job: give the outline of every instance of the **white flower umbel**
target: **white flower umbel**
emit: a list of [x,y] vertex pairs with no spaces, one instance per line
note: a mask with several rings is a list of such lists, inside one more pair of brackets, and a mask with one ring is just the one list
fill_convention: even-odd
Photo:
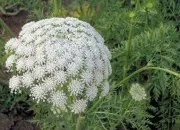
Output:
[[52,102],[53,106],[59,107],[61,110],[64,110],[65,106],[67,103],[67,97],[66,96],[63,92],[59,91],[57,92],[53,94],[52,94],[50,102]]
[[9,87],[11,90],[11,92],[17,93],[17,90],[19,92],[20,91],[21,81],[21,77],[19,76],[13,76],[9,81]]
[[100,97],[105,96],[109,91],[109,84],[107,80],[111,73],[111,66],[110,64],[111,54],[107,47],[104,44],[104,40],[98,32],[89,24],[74,18],[66,17],[68,18],[54,18],[41,20],[37,22],[32,22],[28,23],[22,27],[22,30],[17,38],[13,38],[8,41],[5,47],[6,52],[10,55],[6,62],[7,70],[16,74],[10,80],[9,86],[12,92],[21,92],[21,89],[27,89],[30,93],[29,95],[38,102],[43,101],[51,103],[54,108],[63,111],[70,111],[77,114],[78,113],[84,112],[87,106],[88,102]]
[[11,55],[11,57],[10,55],[6,61],[6,68],[11,68],[13,66],[13,62],[14,64],[16,59],[15,55]]
[[78,100],[74,101],[73,105],[72,103],[72,109],[71,107],[72,111],[73,112],[76,114],[79,113],[84,112],[87,106],[87,100],[86,100],[80,99],[82,100]]
[[98,90],[97,86],[89,86],[88,88],[87,86],[86,94],[87,98],[91,101],[97,96]]
[[137,83],[136,83],[132,84],[132,85],[129,92],[130,92],[131,95],[133,99],[137,101],[142,101],[140,100],[146,99],[146,93],[144,88],[139,84]]
[[76,80],[72,80],[71,84],[70,82],[69,90],[70,90],[72,94],[77,95],[82,93],[83,89],[83,87],[84,87],[80,81]]

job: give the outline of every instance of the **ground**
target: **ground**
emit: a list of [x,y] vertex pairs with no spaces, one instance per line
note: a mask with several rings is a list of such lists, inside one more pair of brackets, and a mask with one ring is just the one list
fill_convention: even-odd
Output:
[[1,16],[6,24],[7,24],[16,35],[17,36],[20,31],[22,26],[26,23],[28,14],[28,12],[22,11],[24,12],[20,12],[18,15],[12,16]]
[[25,120],[22,116],[15,116],[10,114],[6,114],[0,113],[0,130],[38,130],[38,128],[33,124],[29,122],[27,121],[29,120]]

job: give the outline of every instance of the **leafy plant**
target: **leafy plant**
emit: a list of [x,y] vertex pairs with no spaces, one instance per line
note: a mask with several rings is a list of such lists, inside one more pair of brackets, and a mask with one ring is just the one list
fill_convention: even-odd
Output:
[[[6,72],[5,66],[5,62],[7,57],[7,55],[4,50],[4,47],[6,43],[7,39],[8,38],[5,38],[3,34],[0,34],[0,112],[4,112],[7,113],[11,111],[14,114],[22,114],[27,113],[30,102],[27,95],[23,94],[19,95],[15,95],[11,93],[8,87],[8,82],[10,74]],[[8,37],[14,37],[14,33],[12,31],[4,22],[0,17],[0,27],[4,29],[4,33],[8,35]]]
[[[180,18],[179,14],[180,8],[180,4],[178,0],[122,0],[123,1],[115,0],[108,1],[102,0],[89,0],[85,1],[79,0],[72,1],[70,5],[66,7],[62,5],[62,1],[59,0],[59,3],[54,4],[54,13],[51,7],[56,0],[48,1],[46,4],[39,0],[35,2],[32,0],[29,1],[15,0],[19,2],[30,11],[30,20],[39,20],[43,18],[58,16],[60,17],[73,16],[88,21],[101,33],[105,40],[106,45],[111,49],[112,55],[112,59],[111,61],[113,73],[110,78],[111,84],[111,91],[106,97],[98,99],[90,104],[90,109],[85,114],[86,117],[83,123],[86,126],[87,130],[115,130],[119,129],[126,130],[130,129],[135,130],[148,130],[152,129],[163,130],[176,130],[180,129],[180,113],[179,109],[180,103],[180,85],[179,87],[180,79],[180,35],[179,31],[180,27]],[[68,129],[72,124],[60,116],[57,116],[50,110],[51,108],[48,104],[41,102],[36,106],[33,102],[30,110],[34,110],[35,118],[33,121],[39,124],[43,130],[49,130],[47,129],[57,130],[61,129],[64,130]],[[3,96],[0,99],[3,104],[1,108],[4,109],[16,107],[19,101],[27,102],[23,99],[19,98],[12,99],[12,95],[5,95],[9,92],[2,87],[1,91]],[[132,84],[137,82],[142,85],[145,90],[147,95],[146,99],[141,101],[135,101],[128,91],[132,88]],[[3,37],[0,37],[0,42],[3,42],[2,47],[4,46],[5,42]],[[7,104],[4,104],[5,100],[8,100]]]
[[[143,5],[137,7],[138,2],[136,5],[136,10],[130,11],[130,15],[134,20],[127,22],[132,24],[126,29],[134,28],[132,34],[129,30],[129,36],[125,39],[112,41],[111,36],[108,45],[112,48],[113,56],[112,64],[113,66],[113,73],[112,80],[117,82],[119,86],[121,83],[120,91],[121,89],[123,96],[126,92],[129,85],[129,83],[125,84],[121,84],[123,82],[119,82],[120,79],[124,79],[123,75],[124,71],[124,64],[128,58],[128,63],[126,68],[128,77],[131,77],[131,79],[126,81],[133,82],[139,82],[143,84],[150,93],[151,97],[151,101],[149,105],[156,107],[156,112],[152,112],[152,114],[156,120],[153,122],[155,126],[151,126],[151,128],[156,129],[162,129],[167,130],[178,128],[179,124],[178,118],[179,112],[177,103],[179,92],[175,91],[180,86],[177,83],[179,79],[173,76],[166,73],[155,70],[155,71],[143,69],[140,69],[145,66],[150,67],[151,70],[153,66],[168,68],[174,71],[179,71],[179,53],[179,34],[176,22],[168,22],[159,10],[165,7],[160,8],[161,4],[157,2],[153,7],[156,13],[150,17],[150,14],[142,11],[147,8],[145,2]],[[128,34],[123,31],[119,31],[121,37],[128,36]],[[131,76],[133,71],[137,71],[139,69],[144,71],[139,71],[135,77]],[[119,25],[125,23],[125,21],[119,21]],[[111,34],[117,34],[115,30]],[[114,21],[111,26],[115,25]],[[105,21],[104,24],[109,23]],[[130,50],[129,54],[126,52]],[[134,12],[134,16],[132,15]],[[157,124],[154,122],[158,122]],[[106,35],[107,33],[103,34]]]

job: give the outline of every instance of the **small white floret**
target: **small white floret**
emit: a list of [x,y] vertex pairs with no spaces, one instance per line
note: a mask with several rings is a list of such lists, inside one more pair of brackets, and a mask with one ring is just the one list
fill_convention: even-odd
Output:
[[71,109],[72,112],[76,114],[83,112],[84,112],[87,106],[87,100],[81,99],[82,100],[77,100],[73,102]]
[[33,83],[34,79],[32,74],[30,73],[26,73],[22,76],[22,80],[23,84],[27,87],[30,87]]
[[51,97],[51,101],[54,106],[64,109],[66,104],[67,104],[67,99],[66,95],[62,92],[60,91],[56,91],[58,92],[53,93]]
[[9,87],[11,90],[11,92],[18,93],[16,92],[20,91],[21,83],[21,77],[17,76],[12,76],[14,77],[10,78],[9,83]]
[[98,90],[97,86],[89,86],[86,90],[86,97],[91,101],[97,96]]
[[80,81],[76,80],[72,80],[70,85],[69,86],[69,90],[70,90],[72,94],[77,95],[82,93],[84,87],[82,83]]
[[46,92],[44,87],[40,85],[38,86],[39,85],[36,86],[31,88],[31,95],[35,101],[36,99],[38,104],[40,101],[45,101],[46,97],[44,96],[46,96]]
[[6,68],[10,69],[13,65],[15,63],[16,57],[15,55],[11,55],[11,57],[10,55],[6,61]]
[[93,79],[93,75],[91,71],[84,71],[83,73],[82,71],[81,77],[83,82],[87,84],[91,83]]
[[21,59],[17,59],[16,67],[17,71],[21,71],[25,69],[26,68],[25,63],[25,59],[23,58],[19,58]]

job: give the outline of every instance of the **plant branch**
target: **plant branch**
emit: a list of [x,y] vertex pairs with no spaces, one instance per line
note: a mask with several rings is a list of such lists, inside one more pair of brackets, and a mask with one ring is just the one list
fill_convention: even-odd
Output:
[[83,114],[79,114],[78,121],[77,119],[76,129],[74,130],[83,130],[84,122],[85,116]]
[[128,42],[125,44],[127,44],[126,47],[126,53],[125,62],[123,68],[124,69],[123,74],[123,79],[126,77],[128,69],[129,56],[130,56],[131,45],[133,34],[133,24],[131,24],[130,30],[128,38]]
[[163,71],[167,73],[171,74],[179,78],[180,78],[180,74],[178,73],[165,68],[157,67],[150,67],[146,66],[144,67],[139,69],[134,72],[119,82],[117,85],[121,85],[122,84],[137,74],[143,71],[148,70],[158,70]]
[[57,17],[57,15],[58,17],[60,13],[62,16],[62,0],[54,0],[53,5],[54,3],[54,11],[53,15]]
[[54,0],[53,2],[54,6],[54,11],[53,15],[57,17],[59,14],[59,7],[58,2],[59,4],[58,0]]
[[87,112],[88,113],[92,112],[99,104],[102,100],[104,98],[102,97],[98,99],[94,104]]

